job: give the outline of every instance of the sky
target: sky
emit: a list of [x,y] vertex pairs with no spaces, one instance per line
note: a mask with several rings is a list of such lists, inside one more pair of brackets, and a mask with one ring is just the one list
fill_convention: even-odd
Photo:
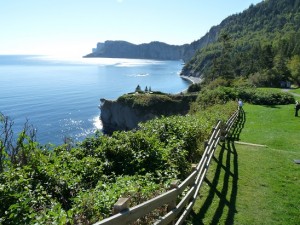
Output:
[[264,0],[165,0],[5,0],[1,0],[0,15],[0,54],[28,54],[51,55],[66,55],[81,56],[90,53],[97,43],[109,40],[124,40],[135,44],[148,43],[152,41],[160,41],[170,44],[179,45],[192,42],[199,39],[208,32],[211,27],[218,24],[229,15],[239,13],[246,9],[252,4],[256,4]]

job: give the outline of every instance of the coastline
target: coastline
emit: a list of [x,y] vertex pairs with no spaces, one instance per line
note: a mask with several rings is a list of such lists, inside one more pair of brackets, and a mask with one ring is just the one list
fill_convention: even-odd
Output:
[[[181,78],[188,81],[192,84],[201,83],[202,79],[201,81],[201,78],[189,76],[186,76],[180,75]],[[185,89],[182,91],[177,94],[183,93],[186,93],[188,89],[187,87],[186,89]]]
[[179,76],[183,79],[187,80],[193,84],[197,83],[201,83],[202,79],[197,77],[187,76],[180,75],[182,76]]

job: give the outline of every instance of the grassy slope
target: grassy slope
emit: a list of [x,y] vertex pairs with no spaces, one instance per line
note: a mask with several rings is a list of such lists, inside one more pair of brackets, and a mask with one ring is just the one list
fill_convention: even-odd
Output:
[[[298,89],[290,89],[290,92],[300,95],[300,88],[296,88]],[[299,97],[295,97],[299,99],[300,99]]]
[[226,142],[223,148],[220,147],[215,154],[215,158],[212,162],[206,182],[202,187],[200,197],[195,204],[193,213],[188,224],[293,224],[300,224],[300,166],[293,162],[294,159],[300,159],[300,140],[299,136],[300,126],[300,117],[294,117],[293,105],[270,107],[247,105],[244,106],[245,112],[244,118],[240,123],[235,133],[235,138],[243,142],[253,143],[267,145],[267,147],[256,147],[235,143],[231,141]]

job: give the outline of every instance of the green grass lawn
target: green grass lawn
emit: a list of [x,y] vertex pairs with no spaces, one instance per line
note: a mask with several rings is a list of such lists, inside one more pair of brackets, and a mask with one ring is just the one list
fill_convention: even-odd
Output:
[[300,95],[300,88],[295,88],[297,89],[290,89],[289,91]]
[[[293,105],[271,107],[248,105],[247,103],[244,107],[245,113],[234,131],[232,140],[226,141],[223,147],[219,147],[216,152],[207,176],[206,181],[203,185],[188,224],[276,224],[281,225],[300,224],[300,165],[294,163],[294,159],[300,159],[300,118],[294,116],[294,110]],[[260,147],[248,145],[243,145],[233,141],[235,140],[242,142],[264,145],[267,147]]]

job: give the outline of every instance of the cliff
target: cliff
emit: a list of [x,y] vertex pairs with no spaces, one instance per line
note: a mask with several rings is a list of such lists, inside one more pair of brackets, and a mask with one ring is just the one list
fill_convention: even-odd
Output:
[[100,100],[101,102],[100,108],[101,112],[100,118],[101,118],[103,126],[103,132],[109,134],[117,130],[130,130],[138,127],[139,123],[161,116],[167,116],[179,114],[184,114],[188,112],[190,102],[195,101],[197,95],[168,95],[160,93],[135,93],[131,94],[127,94],[120,97],[115,101],[103,99]]
[[161,42],[153,42],[146,44],[142,44],[138,45],[134,44],[124,41],[106,41],[103,43],[98,43],[97,48],[93,49],[93,52],[84,57],[96,57],[119,58],[128,58],[145,59],[168,60],[178,60],[182,59],[182,57],[184,50],[184,45],[180,46],[174,45],[169,45],[165,43]]
[[87,58],[92,57],[117,58],[128,58],[143,59],[166,60],[182,60],[186,61],[190,59],[195,53],[198,49],[204,47],[210,43],[214,42],[217,38],[217,33],[218,27],[213,27],[205,36],[200,39],[189,44],[179,45],[171,45],[161,42],[156,41],[145,44],[136,45],[129,42],[123,41],[106,41],[103,43],[97,43],[97,47],[93,49],[93,52],[83,57]]

